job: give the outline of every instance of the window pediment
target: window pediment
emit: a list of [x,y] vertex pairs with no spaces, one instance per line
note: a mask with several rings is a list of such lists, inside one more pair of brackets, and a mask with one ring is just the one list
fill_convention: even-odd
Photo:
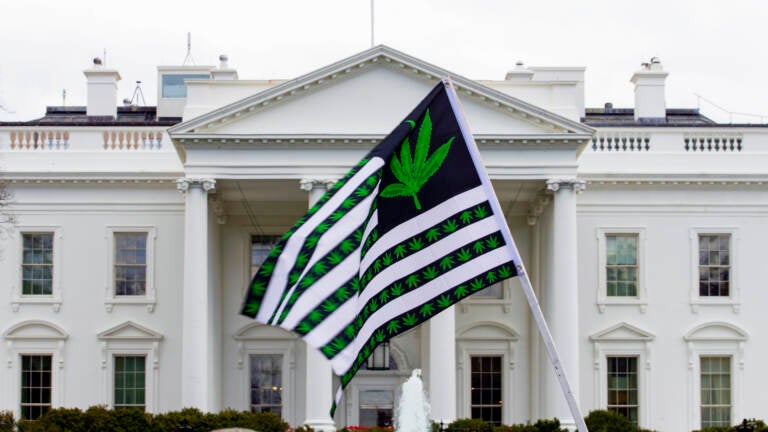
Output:
[[594,334],[590,336],[590,340],[596,342],[619,341],[650,341],[656,337],[651,333],[629,324],[625,322],[622,322]]
[[475,340],[503,340],[516,341],[519,339],[519,335],[511,328],[492,322],[479,322],[458,331],[458,339]]
[[59,326],[50,322],[42,320],[29,320],[15,325],[6,330],[2,335],[9,340],[67,340],[68,334]]
[[97,335],[98,339],[103,341],[122,340],[149,340],[158,341],[162,339],[163,335],[155,331],[142,326],[131,321],[127,321],[123,323],[102,332]]
[[280,328],[272,326],[268,326],[258,323],[252,323],[243,327],[235,334],[234,339],[237,340],[247,340],[264,339],[275,340],[298,339],[296,335]]
[[712,322],[699,325],[690,330],[683,338],[687,341],[746,341],[749,337],[748,332],[733,324],[725,322]]

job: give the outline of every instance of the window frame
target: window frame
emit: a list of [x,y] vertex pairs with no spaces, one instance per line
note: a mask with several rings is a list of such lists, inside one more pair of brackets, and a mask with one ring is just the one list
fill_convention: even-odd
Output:
[[111,409],[138,409],[138,404],[134,406],[123,404],[119,407],[118,406],[116,398],[117,387],[115,382],[117,377],[118,370],[117,369],[117,359],[121,358],[125,359],[130,358],[140,358],[144,359],[144,368],[143,372],[144,376],[144,381],[143,385],[144,395],[143,411],[146,412],[147,408],[147,395],[148,391],[147,384],[148,380],[147,375],[149,374],[147,369],[148,363],[148,355],[143,353],[138,354],[118,353],[114,353],[111,355],[112,365],[111,369],[112,373],[111,375],[112,381],[112,398]]
[[[704,405],[701,399],[701,394],[702,388],[701,381],[703,377],[702,374],[702,370],[701,366],[704,359],[727,359],[728,365],[729,366],[728,371],[729,380],[730,384],[728,389],[730,393],[730,398],[728,406],[729,416],[733,416],[733,366],[734,360],[732,356],[699,355],[698,359],[699,365],[699,382],[700,380],[699,389],[699,410],[700,414],[699,418],[701,423],[703,423],[703,413]],[[730,417],[728,423],[724,425],[710,425],[706,427],[717,426],[731,426],[735,420],[733,417]]]
[[[609,374],[611,373],[609,365],[611,359],[634,359],[636,368],[634,372],[636,376],[636,388],[634,389],[637,393],[636,398],[636,404],[635,406],[637,410],[637,422],[640,423],[640,409],[641,405],[640,392],[641,385],[640,378],[641,380],[640,367],[640,355],[617,355],[613,353],[605,354],[606,368],[606,410],[614,410],[611,405],[609,397],[609,387],[610,383]],[[631,407],[634,405],[626,404],[624,405],[613,405],[618,408],[623,407]],[[621,388],[616,390],[621,391]]]
[[[156,303],[155,262],[155,253],[157,230],[156,226],[124,225],[122,226],[107,226],[105,235],[107,264],[106,278],[105,309],[110,314],[116,305],[145,305],[148,313],[153,313]],[[116,257],[116,246],[115,235],[121,233],[147,233],[146,252],[146,278],[145,294],[133,296],[125,295],[116,295],[116,277],[115,273]]]
[[[19,370],[19,388],[18,386],[19,394],[19,410],[20,414],[18,418],[23,419],[23,410],[24,406],[23,395],[23,381],[21,377],[24,373],[24,357],[50,357],[50,368],[49,373],[51,374],[50,381],[50,392],[48,404],[35,404],[27,403],[28,406],[48,406],[48,411],[54,408],[53,402],[54,378],[54,357],[53,353],[21,353],[19,356],[19,361],[20,365]],[[41,417],[35,418],[26,418],[26,420],[36,420]]]
[[745,345],[749,338],[748,333],[734,324],[720,321],[702,323],[691,329],[684,335],[683,340],[687,343],[688,351],[687,364],[688,368],[689,404],[689,430],[701,430],[701,408],[700,357],[731,357],[731,419],[734,421],[743,417],[742,408],[742,397],[743,377],[745,366]]
[[[30,305],[34,304],[41,305],[49,305],[52,311],[56,313],[60,311],[62,302],[61,287],[61,253],[63,236],[61,226],[41,225],[25,225],[16,227],[16,241],[17,243],[15,256],[17,261],[14,266],[16,274],[14,278],[14,285],[11,290],[12,292],[11,307],[13,312],[18,312],[23,304]],[[23,294],[23,253],[24,251],[23,240],[25,234],[52,234],[53,241],[52,272],[51,295],[27,295]]]
[[157,413],[158,377],[160,362],[159,347],[164,335],[130,321],[123,323],[99,333],[97,337],[101,344],[100,375],[99,379],[101,392],[100,399],[102,404],[114,409],[114,392],[115,356],[145,356],[145,413]]
[[21,355],[52,355],[52,372],[51,408],[62,407],[64,378],[64,353],[68,335],[61,327],[48,321],[40,320],[28,320],[13,325],[2,334],[7,344],[8,351],[7,364],[9,377],[4,386],[0,386],[0,399],[10,402],[15,418],[20,418],[21,414]]
[[[598,247],[598,258],[597,262],[598,282],[596,304],[600,313],[604,313],[608,306],[637,306],[641,313],[645,313],[648,305],[647,283],[646,236],[646,227],[600,227],[595,230]],[[607,239],[608,235],[637,235],[637,296],[608,296],[607,289]]]
[[[689,266],[690,274],[690,305],[692,313],[698,313],[701,307],[730,306],[734,313],[739,313],[741,306],[741,293],[739,279],[738,250],[739,242],[738,229],[734,227],[724,227],[695,227],[690,229],[690,262]],[[700,296],[699,287],[699,239],[701,235],[730,235],[729,254],[730,263],[729,276],[729,296]]]
[[651,427],[652,414],[651,410],[652,406],[650,397],[652,393],[652,366],[651,362],[652,346],[655,336],[648,332],[625,322],[621,322],[588,337],[593,344],[593,378],[594,398],[593,405],[602,409],[607,409],[608,404],[607,385],[608,357],[638,357],[638,426],[642,428]]

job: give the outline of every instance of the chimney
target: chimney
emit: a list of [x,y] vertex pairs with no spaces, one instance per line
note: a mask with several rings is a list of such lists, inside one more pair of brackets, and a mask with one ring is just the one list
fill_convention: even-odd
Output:
[[523,61],[517,61],[514,69],[507,72],[505,79],[507,81],[530,81],[534,75],[533,71],[525,67]]
[[642,63],[641,69],[633,74],[631,81],[635,86],[635,100],[634,115],[635,121],[664,123],[666,119],[665,86],[665,80],[668,75],[663,69],[660,61],[657,57],[653,57],[648,63]]
[[230,68],[228,64],[228,56],[222,53],[219,57],[220,63],[218,68],[211,70],[211,78],[214,80],[237,80],[238,78],[237,72],[235,68]]
[[106,68],[99,57],[93,59],[93,67],[84,71],[87,81],[87,105],[86,112],[87,116],[107,116],[115,118],[117,113],[117,83],[121,78],[119,73],[115,70]]

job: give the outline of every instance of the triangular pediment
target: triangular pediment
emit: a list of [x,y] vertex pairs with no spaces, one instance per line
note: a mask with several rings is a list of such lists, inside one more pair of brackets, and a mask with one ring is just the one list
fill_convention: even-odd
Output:
[[162,339],[163,335],[155,331],[142,326],[131,321],[127,321],[123,323],[102,332],[98,334],[98,340],[150,340],[157,341]]
[[67,340],[68,334],[59,326],[50,322],[41,320],[29,320],[15,325],[11,327],[4,332],[5,339],[10,340]]
[[683,338],[687,341],[744,341],[748,339],[748,335],[746,331],[733,324],[725,322],[712,322],[699,325],[690,330]]
[[590,336],[590,340],[598,342],[613,341],[648,341],[653,340],[655,336],[649,332],[624,322],[622,322],[594,334]]
[[581,138],[592,135],[592,129],[579,123],[540,108],[385,46],[378,46],[333,64],[174,126],[169,131],[174,138],[292,137],[320,137],[329,136],[350,137],[383,136],[390,132],[442,77],[450,77],[462,102],[468,120],[475,135],[493,137],[526,136],[567,136],[571,138]]

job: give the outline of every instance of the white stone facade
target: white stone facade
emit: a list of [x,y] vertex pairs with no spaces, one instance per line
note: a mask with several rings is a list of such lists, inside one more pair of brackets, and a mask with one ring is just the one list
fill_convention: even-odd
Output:
[[[282,416],[294,426],[307,422],[321,429],[361,424],[370,391],[396,392],[413,368],[422,368],[437,420],[472,417],[473,358],[500,358],[501,422],[508,424],[555,417],[572,423],[517,279],[504,282],[498,297],[471,297],[458,304],[452,312],[390,342],[390,356],[398,369],[361,371],[351,383],[334,420],[326,415],[337,383],[326,366],[297,337],[279,329],[261,326],[238,314],[251,271],[251,236],[282,235],[331,182],[345,173],[421,99],[442,75],[452,77],[583,411],[608,407],[613,358],[630,358],[637,384],[632,397],[640,426],[658,430],[693,430],[702,424],[702,358],[726,359],[729,397],[726,409],[733,424],[745,417],[766,417],[762,366],[768,354],[762,307],[768,303],[760,245],[768,241],[768,128],[761,126],[662,122],[664,73],[656,69],[635,74],[653,81],[625,123],[604,121],[584,107],[584,68],[526,68],[520,65],[503,81],[471,81],[386,47],[377,47],[290,81],[242,80],[229,68],[225,79],[189,79],[183,100],[167,100],[165,108],[184,120],[121,124],[119,120],[72,124],[61,122],[0,123],[0,166],[14,193],[15,228],[0,243],[0,339],[0,409],[21,414],[23,357],[51,356],[51,406],[115,405],[116,359],[125,356],[144,357],[145,410],[157,413],[192,406],[205,410],[251,409],[251,359],[270,355],[279,365]],[[40,232],[52,237],[50,294],[25,294],[23,237]],[[700,295],[700,237],[723,237],[729,257],[726,295]],[[139,294],[121,295],[115,250],[118,234],[141,234],[145,281]],[[612,250],[607,241],[618,236],[635,243],[633,295],[617,295],[607,260]],[[191,74],[217,71],[198,67]]]

